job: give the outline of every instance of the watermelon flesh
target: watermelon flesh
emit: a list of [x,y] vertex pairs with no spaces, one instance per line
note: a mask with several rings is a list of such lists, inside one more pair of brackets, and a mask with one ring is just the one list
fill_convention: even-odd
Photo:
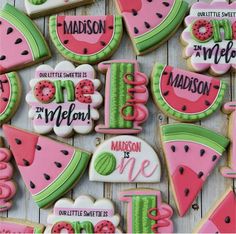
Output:
[[90,154],[82,151],[73,147],[36,134],[27,132],[13,127],[9,125],[3,125],[4,132],[10,146],[18,167],[25,183],[39,207],[44,207],[50,204],[69,190],[84,172],[88,164],[90,158]]
[[5,111],[8,105],[8,100],[10,99],[9,95],[11,90],[10,83],[7,75],[0,75],[0,115]]

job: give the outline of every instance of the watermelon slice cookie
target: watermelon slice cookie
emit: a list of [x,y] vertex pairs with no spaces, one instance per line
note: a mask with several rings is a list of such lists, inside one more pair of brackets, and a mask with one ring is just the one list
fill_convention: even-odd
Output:
[[0,217],[0,233],[8,233],[27,234],[37,234],[35,233],[39,234],[43,233],[44,229],[44,226],[40,224],[31,222],[25,220],[9,218]]
[[90,153],[87,152],[42,136],[22,130],[16,128],[9,125],[3,125],[4,132],[12,151],[18,167],[25,183],[27,187],[32,194],[35,201],[40,208],[47,207],[70,189],[79,179],[83,174],[88,164],[90,157]]
[[21,86],[20,81],[18,76],[15,72],[11,72],[6,74],[0,75],[0,126],[4,123],[8,121],[13,116],[19,105],[21,98]]
[[226,89],[226,85],[223,81],[204,75],[199,74],[160,64],[156,64],[153,69],[151,86],[153,98],[157,106],[165,113],[169,116],[180,121],[187,122],[192,122],[200,120],[212,114],[219,108],[223,101],[224,96]]
[[175,199],[180,216],[184,216],[203,186],[203,185],[223,153],[229,143],[229,140],[223,136],[205,128],[196,125],[186,124],[171,124],[161,126],[161,133],[162,143],[168,168],[171,183]]
[[92,64],[97,63],[111,56],[115,52],[119,45],[123,34],[123,30],[122,19],[120,16],[114,16],[110,15],[106,16],[57,16],[55,15],[50,17],[50,23],[49,23],[51,39],[58,50],[64,57],[72,61],[83,64],[86,63]]
[[35,24],[22,12],[18,10],[13,6],[7,3],[0,12],[0,74],[17,69],[48,59],[50,56],[50,52],[48,47],[42,35],[39,31]]
[[165,42],[178,28],[181,24],[188,10],[188,5],[185,1],[181,0],[161,0],[157,1],[151,0],[137,0],[133,1],[121,0],[116,0],[118,10],[123,17],[129,34],[132,40],[135,50],[138,55],[146,53],[156,48],[161,44]]
[[225,194],[209,212],[206,216],[200,223],[197,228],[197,230],[193,232],[195,233],[217,233],[221,234],[226,233],[236,233],[236,196],[233,190],[230,187]]

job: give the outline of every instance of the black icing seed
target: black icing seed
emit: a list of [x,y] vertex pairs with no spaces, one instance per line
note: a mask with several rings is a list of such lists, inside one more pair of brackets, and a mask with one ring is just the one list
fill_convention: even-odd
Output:
[[20,139],[16,138],[15,139],[16,144],[20,145],[22,143]]
[[63,25],[61,23],[57,23],[57,27],[61,27]]
[[83,53],[85,54],[89,53],[88,52],[87,48],[84,48]]
[[184,147],[185,152],[188,152],[189,151],[189,147],[190,146],[186,145]]
[[33,190],[35,188],[35,184],[31,181],[30,182],[30,186]]
[[0,26],[2,24],[1,20],[0,22]]
[[184,191],[186,197],[187,196],[188,196],[190,191],[187,187]]
[[135,26],[134,28],[134,33],[137,34],[139,33],[139,31]]
[[186,111],[187,107],[185,105],[182,107],[182,111]]
[[0,58],[0,60],[5,60],[6,58],[5,54],[4,56],[3,54]]
[[203,172],[199,172],[198,176],[199,180],[204,174]]
[[174,145],[173,146],[172,144],[171,149],[174,153],[176,150],[176,149]]
[[8,102],[9,99],[4,97],[1,99],[5,102]]
[[205,154],[205,150],[203,149],[201,149],[200,152],[200,156],[203,156]]
[[57,162],[54,162],[57,167],[60,168],[62,167],[61,163]]
[[205,100],[205,104],[206,106],[210,106],[211,103],[209,101]]
[[184,173],[184,169],[185,168],[181,167],[179,169],[180,174],[182,175]]
[[162,18],[164,16],[162,14],[158,13],[156,13],[156,14],[158,18]]
[[148,22],[144,22],[146,28],[149,29],[150,28],[150,24]]
[[215,85],[212,87],[218,90],[220,87],[217,85]]
[[215,154],[212,158],[213,163],[217,158],[217,156]]
[[167,7],[170,5],[168,2],[163,2],[163,5]]
[[36,144],[36,148],[39,152],[41,150],[41,146],[37,145]]
[[168,96],[169,92],[170,91],[167,91],[163,93],[163,96]]
[[64,44],[68,44],[69,40],[64,40],[63,44],[64,42]]
[[227,224],[231,222],[231,220],[229,216],[228,215],[225,219],[225,223],[227,223]]
[[152,0],[147,0],[148,2],[152,2]]
[[68,155],[70,153],[66,150],[61,150],[61,151],[64,155]]
[[9,27],[7,30],[7,35],[13,32],[13,28]]
[[23,55],[28,55],[30,53],[26,50],[25,50],[20,54]]
[[20,44],[22,41],[21,37],[20,39],[19,37],[17,40],[16,38],[15,44]]
[[23,159],[23,162],[25,166],[29,166],[31,164],[25,159]]
[[105,46],[107,44],[103,41],[100,42],[102,46]]
[[164,71],[163,74],[164,75],[168,75],[168,72]]
[[112,26],[107,27],[112,30],[115,28]]
[[48,174],[44,173],[44,177],[46,180],[50,180],[50,176]]
[[138,12],[134,9],[132,9],[132,12],[133,16],[137,16]]

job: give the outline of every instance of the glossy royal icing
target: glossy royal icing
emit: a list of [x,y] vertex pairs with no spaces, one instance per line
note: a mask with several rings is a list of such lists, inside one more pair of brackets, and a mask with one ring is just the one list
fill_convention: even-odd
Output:
[[47,207],[70,189],[79,179],[83,174],[87,166],[90,159],[90,153],[66,144],[32,133],[7,125],[3,125],[3,131],[10,146],[17,165],[25,183],[33,198],[40,208]]
[[116,0],[118,10],[123,17],[129,34],[131,38],[137,54],[142,54],[148,52],[154,48],[165,42],[178,28],[182,22],[186,13],[188,9],[188,5],[185,1],[179,0],[164,0],[166,1],[142,0],[129,1],[125,0]]
[[228,145],[230,140],[210,130],[196,125],[186,124],[170,124],[161,126],[161,134],[162,144],[167,164],[170,179],[176,203],[180,216],[184,216],[202,188],[205,182],[208,177]]
[[44,233],[64,233],[65,229],[69,233],[111,233],[109,234],[118,233],[122,233],[118,227],[120,220],[120,216],[115,213],[115,209],[113,204],[110,200],[105,198],[97,200],[89,196],[81,195],[74,201],[65,198],[61,199],[55,203],[52,214],[49,214],[47,221],[48,225]]
[[120,192],[119,197],[120,200],[128,203],[127,214],[127,233],[173,233],[173,224],[171,220],[173,213],[172,208],[168,205],[162,202],[162,199],[160,191],[153,190],[149,189],[133,189],[125,191]]
[[141,124],[147,120],[148,116],[148,110],[145,105],[148,99],[149,94],[146,85],[147,87],[148,80],[145,74],[139,72],[138,64],[136,61],[120,60],[113,60],[100,63],[98,67],[101,72],[106,73],[105,101],[105,124],[96,126],[95,130],[100,133],[119,134],[134,134],[138,133],[142,131]]
[[90,166],[89,176],[91,181],[116,182],[126,182],[128,183],[147,182],[151,183],[160,181],[161,171],[161,167],[160,162],[157,155],[153,149],[146,142],[139,138],[132,136],[118,136],[107,140],[98,147],[93,155]]
[[182,41],[185,47],[184,52],[184,57],[188,59],[190,66],[194,71],[201,72],[210,68],[210,69],[214,74],[219,75],[226,73],[231,67],[235,68],[236,60],[236,51],[235,44],[236,36],[235,32],[236,18],[236,3],[234,2],[229,4],[227,0],[214,0],[209,3],[201,2],[194,3],[191,8],[189,16],[187,16],[185,20],[186,28],[182,34]]
[[30,81],[31,91],[27,94],[26,99],[31,108],[29,112],[29,116],[33,121],[34,130],[38,133],[43,134],[49,133],[52,129],[59,137],[65,137],[70,136],[73,132],[85,134],[93,130],[93,121],[99,119],[99,113],[96,108],[100,106],[103,100],[102,96],[97,90],[101,84],[100,80],[96,79],[95,71],[91,65],[81,65],[76,67],[71,63],[67,61],[63,61],[56,65],[55,69],[54,69],[48,65],[42,65],[37,68],[35,74],[35,78]]

